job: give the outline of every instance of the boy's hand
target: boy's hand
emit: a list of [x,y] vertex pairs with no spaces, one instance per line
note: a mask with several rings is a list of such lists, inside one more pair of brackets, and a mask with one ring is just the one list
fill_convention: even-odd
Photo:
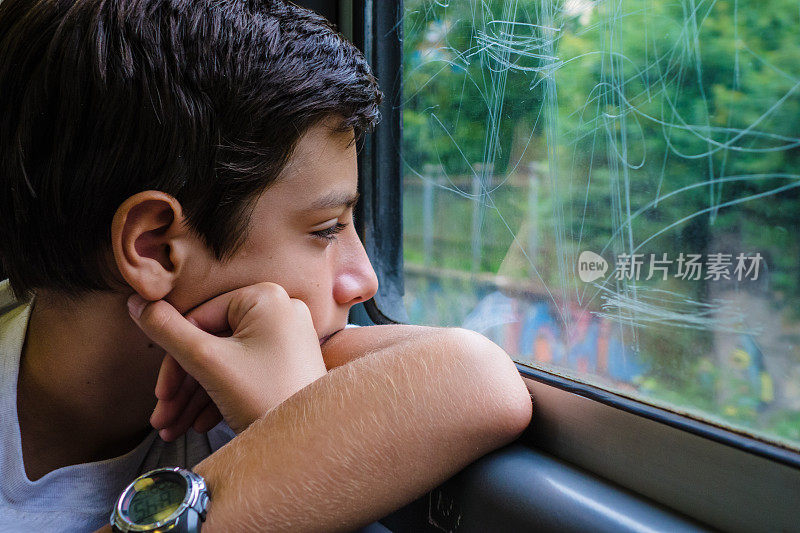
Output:
[[[213,408],[202,397],[203,388],[230,427],[238,433],[296,392],[326,373],[317,335],[308,309],[302,301],[290,298],[282,287],[273,283],[261,283],[222,294],[197,307],[185,317],[166,301],[147,302],[137,295],[130,296],[129,305],[133,319],[149,337],[167,351],[173,361],[166,359],[162,367],[176,364],[186,371],[187,378],[196,380],[200,398],[195,403],[193,391],[186,411],[198,413],[197,423],[204,424],[213,419]],[[206,332],[219,332],[232,331],[229,337],[220,337]],[[160,378],[159,383],[164,390],[175,387]],[[166,368],[166,373],[176,376],[175,369]],[[191,390],[193,386],[190,381],[187,388]]]
[[[159,373],[155,391],[158,401],[150,420],[151,425],[158,430],[162,440],[171,441],[183,435],[190,427],[199,433],[206,433],[214,427],[223,419],[222,415],[203,387],[174,360],[171,355],[166,354],[162,363]],[[230,332],[220,335],[219,331],[212,333],[218,336],[230,336]]]

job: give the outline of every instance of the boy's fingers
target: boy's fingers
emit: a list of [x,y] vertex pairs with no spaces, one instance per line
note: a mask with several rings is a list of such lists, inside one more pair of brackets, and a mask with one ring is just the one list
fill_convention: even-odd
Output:
[[223,418],[217,406],[211,401],[198,416],[194,422],[193,427],[194,430],[199,433],[205,433],[214,428],[217,424],[223,420]]
[[269,282],[263,282],[243,287],[221,294],[201,304],[187,313],[186,318],[203,330],[219,336],[230,336],[241,326],[241,322],[248,316],[251,318],[256,317],[265,309],[273,309],[278,305],[289,303],[291,299],[284,288],[277,284]]
[[166,427],[167,433],[167,440],[172,440],[184,434],[192,426],[199,415],[203,410],[211,401],[209,397],[202,387],[198,387],[185,405],[177,419]]
[[203,378],[206,361],[203,355],[209,353],[211,347],[216,345],[219,339],[192,324],[170,304],[163,300],[152,302],[147,301],[137,294],[133,294],[128,300],[128,305],[132,318],[148,337],[158,344],[170,354],[183,369],[197,378]]
[[157,382],[155,389],[155,396],[160,400],[168,400],[175,396],[184,380],[186,373],[174,359],[167,353],[162,362],[159,372]]
[[222,332],[229,332],[231,329],[228,322],[228,313],[230,302],[233,298],[237,296],[237,290],[233,290],[219,295],[201,304],[190,311],[186,316],[187,320],[194,324],[199,328],[207,332],[214,334],[218,334]]
[[150,419],[151,425],[156,428],[164,428],[171,425],[179,418],[197,389],[202,389],[191,375],[185,374],[184,380],[176,394],[171,399],[165,400],[159,400],[153,413]]

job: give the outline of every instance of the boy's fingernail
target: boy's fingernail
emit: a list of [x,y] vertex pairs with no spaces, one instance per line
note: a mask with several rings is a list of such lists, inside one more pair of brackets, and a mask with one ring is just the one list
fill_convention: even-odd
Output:
[[127,302],[129,313],[137,320],[141,315],[143,310],[147,303],[139,294],[135,293],[131,296],[130,296]]

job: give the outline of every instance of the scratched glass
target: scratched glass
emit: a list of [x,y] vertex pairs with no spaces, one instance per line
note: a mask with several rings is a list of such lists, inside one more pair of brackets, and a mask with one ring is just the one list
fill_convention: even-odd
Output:
[[472,328],[494,340],[518,361],[799,450],[800,446],[800,75],[800,12],[797,0],[711,2],[638,0],[614,1],[566,0],[451,1],[405,0],[403,114],[405,307],[411,322]]

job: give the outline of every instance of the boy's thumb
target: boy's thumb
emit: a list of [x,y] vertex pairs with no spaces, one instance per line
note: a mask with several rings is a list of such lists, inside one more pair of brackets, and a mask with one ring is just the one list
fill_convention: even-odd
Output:
[[134,319],[138,320],[141,315],[143,310],[148,302],[137,293],[135,293],[128,298],[127,304],[129,312]]
[[169,303],[163,300],[152,302],[147,301],[137,294],[132,294],[127,302],[130,315],[146,335],[170,354],[183,368],[197,379],[194,371],[198,369],[202,370],[202,366],[195,361],[203,351],[202,346],[214,342],[216,338],[198,328],[183,316]]

